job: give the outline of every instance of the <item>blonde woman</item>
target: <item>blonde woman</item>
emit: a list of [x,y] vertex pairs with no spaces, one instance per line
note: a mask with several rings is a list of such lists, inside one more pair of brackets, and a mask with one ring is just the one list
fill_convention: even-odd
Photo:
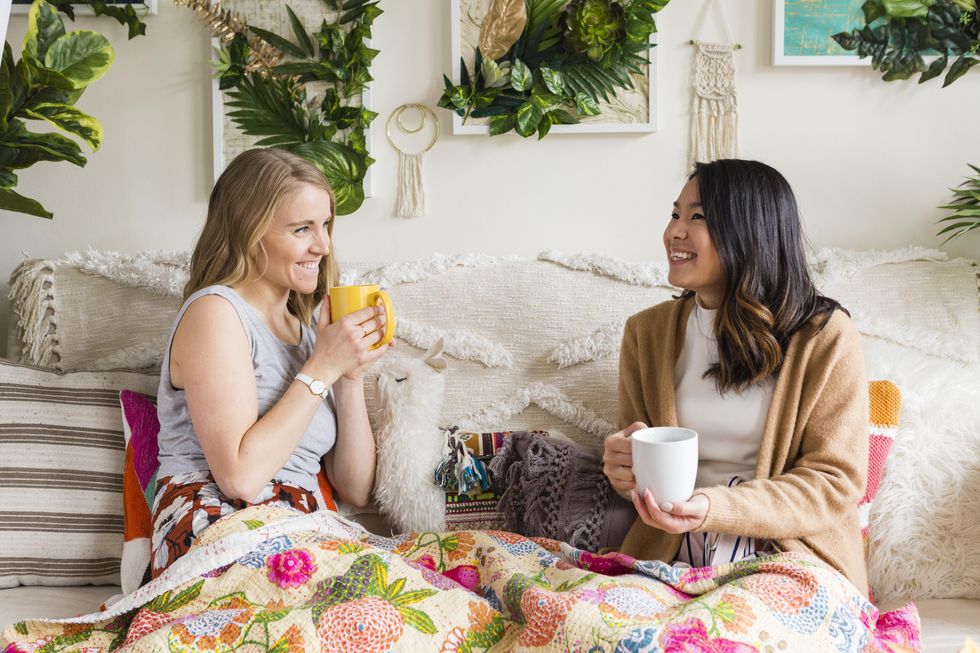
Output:
[[316,167],[298,156],[276,149],[253,149],[231,161],[212,190],[206,222],[193,254],[184,303],[175,320],[162,366],[158,398],[160,466],[153,515],[151,574],[154,578],[188,550],[200,533],[220,517],[255,503],[276,503],[308,512],[333,504],[318,488],[316,477],[322,465],[331,486],[343,501],[360,506],[369,500],[375,468],[375,446],[366,411],[362,380],[365,370],[390,347],[370,348],[384,336],[384,312],[378,307],[365,308],[331,324],[327,290],[338,278],[331,240],[336,203],[327,181]]

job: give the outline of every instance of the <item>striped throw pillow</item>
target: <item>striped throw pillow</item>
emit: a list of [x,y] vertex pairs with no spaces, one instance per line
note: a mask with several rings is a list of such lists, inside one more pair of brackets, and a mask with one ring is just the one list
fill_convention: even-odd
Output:
[[63,374],[0,360],[0,589],[22,585],[53,585],[118,584],[123,527],[122,483],[125,450],[118,394],[123,387],[155,395],[159,377],[135,372],[79,372]]

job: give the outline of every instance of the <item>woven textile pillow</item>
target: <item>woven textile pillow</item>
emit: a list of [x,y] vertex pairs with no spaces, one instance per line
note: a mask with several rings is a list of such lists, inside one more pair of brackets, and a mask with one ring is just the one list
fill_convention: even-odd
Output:
[[[463,530],[505,530],[503,515],[496,508],[502,494],[492,486],[485,491],[472,492],[468,495],[458,495],[455,490],[446,491],[446,512],[445,519],[446,529],[450,531]],[[513,432],[509,431],[489,432],[457,432],[471,455],[487,467],[496,452]],[[548,433],[544,431],[533,431],[536,435],[547,437]]]
[[159,377],[130,372],[60,374],[0,360],[0,568],[0,589],[22,585],[55,585],[118,584],[123,525],[122,478],[125,444],[120,426],[119,389],[127,387],[150,393],[155,392]]

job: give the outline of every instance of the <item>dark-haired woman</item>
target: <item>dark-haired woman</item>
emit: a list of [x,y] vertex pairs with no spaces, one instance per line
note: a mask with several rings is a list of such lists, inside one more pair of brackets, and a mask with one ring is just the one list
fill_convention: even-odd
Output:
[[[817,292],[807,272],[796,200],[786,179],[771,167],[754,161],[721,160],[697,166],[677,200],[663,237],[670,266],[669,282],[683,290],[679,297],[632,316],[627,322],[621,351],[619,397],[620,431],[605,438],[604,471],[617,492],[633,500],[639,516],[624,542],[623,551],[638,558],[680,562],[695,566],[715,565],[774,551],[804,552],[817,556],[843,574],[864,593],[868,583],[856,506],[864,491],[868,459],[867,439],[868,397],[860,336],[842,306]],[[699,432],[699,466],[696,493],[686,502],[659,504],[651,493],[636,493],[629,436],[645,426],[680,425]]]

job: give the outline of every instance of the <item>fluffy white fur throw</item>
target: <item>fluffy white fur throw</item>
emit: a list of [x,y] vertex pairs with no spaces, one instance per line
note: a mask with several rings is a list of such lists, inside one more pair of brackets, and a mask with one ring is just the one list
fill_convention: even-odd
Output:
[[441,356],[443,343],[439,340],[423,357],[397,360],[382,366],[377,381],[382,426],[377,434],[378,466],[376,497],[381,510],[399,531],[444,531],[445,513],[445,492],[434,481],[434,473],[443,455],[445,444],[444,432],[439,426],[444,400],[445,381],[442,373],[447,363]]

